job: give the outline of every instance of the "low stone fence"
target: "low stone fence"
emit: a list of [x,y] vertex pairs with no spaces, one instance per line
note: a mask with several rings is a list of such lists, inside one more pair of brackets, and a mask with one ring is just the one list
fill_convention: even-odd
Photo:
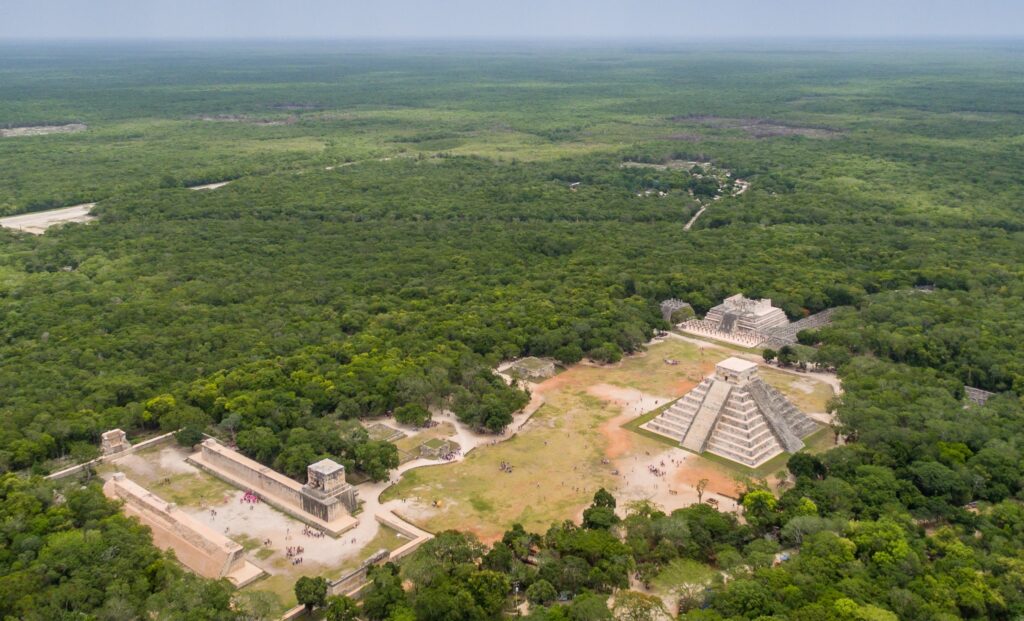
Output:
[[123,456],[154,446],[166,443],[172,440],[174,435],[178,431],[173,431],[161,435],[138,443],[123,451],[109,455],[105,455],[89,461],[69,467],[48,475],[44,478],[51,480],[56,480],[77,474],[84,471],[89,468],[108,462],[113,461]]
[[[336,595],[357,596],[369,585],[368,576],[369,571],[372,567],[388,562],[396,562],[409,555],[425,542],[434,536],[390,514],[385,515],[376,515],[375,519],[383,525],[393,529],[411,540],[398,548],[390,551],[383,549],[366,559],[359,567],[328,583],[328,594],[332,596]],[[300,605],[287,611],[280,617],[281,621],[289,621],[302,615],[304,607]]]

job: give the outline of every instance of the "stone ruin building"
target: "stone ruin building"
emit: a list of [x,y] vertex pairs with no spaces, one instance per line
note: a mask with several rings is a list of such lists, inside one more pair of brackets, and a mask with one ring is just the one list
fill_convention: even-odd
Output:
[[772,306],[770,299],[748,299],[739,293],[724,300],[722,304],[714,307],[706,314],[704,321],[712,324],[719,330],[726,333],[739,332],[766,332],[772,329],[788,325],[789,321],[784,312],[780,309]]
[[353,512],[357,508],[356,489],[345,480],[345,467],[328,458],[307,466],[307,483],[301,488],[303,510],[326,522],[333,522],[346,511]]
[[969,386],[964,386],[965,398],[969,404],[977,405],[981,406],[985,405],[989,398],[995,395],[996,393]]
[[122,429],[114,429],[103,433],[101,436],[101,454],[105,456],[112,455],[123,452],[131,448],[132,445],[127,441],[126,434]]
[[834,309],[828,309],[795,322],[791,323],[783,311],[773,306],[770,299],[749,299],[740,294],[725,299],[720,305],[711,308],[703,319],[695,319],[687,321],[680,326],[683,331],[700,336],[708,336],[749,347],[766,347],[779,348],[797,343],[796,334],[802,330],[821,327],[830,324]]
[[697,453],[709,452],[749,467],[757,467],[783,452],[795,453],[804,447],[802,439],[816,430],[818,426],[778,391],[764,382],[757,372],[757,363],[733,357],[718,363],[715,372],[657,417],[640,427],[675,440],[684,448]]

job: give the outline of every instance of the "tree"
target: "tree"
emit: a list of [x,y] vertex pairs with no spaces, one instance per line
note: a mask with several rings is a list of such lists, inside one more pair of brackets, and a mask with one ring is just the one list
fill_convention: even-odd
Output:
[[279,617],[278,610],[281,606],[279,598],[273,593],[266,591],[240,591],[234,597],[235,605],[242,620],[247,621],[268,621]]
[[762,352],[762,357],[765,363],[769,363],[777,357],[778,353],[773,349],[769,348],[765,348]]
[[607,529],[620,521],[615,512],[616,502],[615,497],[603,488],[600,488],[594,495],[592,505],[584,511],[583,518],[583,527],[593,529]]
[[493,617],[500,614],[511,589],[510,579],[505,575],[496,571],[482,570],[470,575],[467,585],[475,601],[485,612],[489,616]]
[[390,470],[398,467],[399,463],[398,451],[396,446],[386,441],[370,441],[357,446],[355,450],[355,459],[356,467],[365,473],[374,481],[381,481],[387,479]]
[[613,608],[614,617],[620,621],[667,621],[671,618],[664,607],[662,600],[658,597],[630,590],[616,592]]
[[391,563],[387,563],[381,566],[373,568],[369,571],[370,584],[363,598],[363,612],[366,617],[374,621],[381,621],[389,616],[397,608],[406,603],[406,596],[401,579],[398,574],[398,567]]
[[743,498],[744,515],[749,523],[760,530],[765,530],[776,524],[778,516],[776,512],[777,500],[773,494],[766,490],[754,490],[746,494]]
[[603,506],[591,506],[584,511],[583,516],[583,527],[590,529],[608,529],[620,521],[614,510]]
[[584,593],[575,597],[568,608],[567,615],[571,621],[610,621],[614,618],[611,611],[608,607],[606,596],[593,593]]
[[597,507],[604,507],[612,509],[615,509],[617,504],[614,496],[602,487],[594,494],[592,506]]
[[146,401],[142,416],[143,423],[150,426],[160,426],[163,418],[172,412],[177,408],[177,402],[174,396],[169,394],[162,394]]
[[326,579],[322,577],[311,578],[306,576],[302,576],[296,581],[294,589],[297,601],[306,608],[307,611],[311,611],[316,607],[323,606],[326,601],[328,588],[328,584]]
[[269,427],[256,427],[237,434],[237,442],[239,449],[248,456],[262,463],[271,463],[281,449],[281,442]]
[[547,605],[554,601],[558,595],[553,585],[546,580],[540,579],[529,586],[526,590],[526,595],[527,599],[531,604],[540,605]]
[[420,427],[427,423],[431,418],[431,413],[427,408],[415,403],[409,403],[401,406],[395,409],[394,414],[395,419],[398,423]]
[[327,604],[324,613],[325,621],[357,621],[358,618],[359,608],[354,600],[346,596],[334,596],[327,599]]
[[781,366],[790,366],[798,360],[798,356],[796,351],[791,345],[785,345],[778,351],[777,355],[778,361]]
[[698,497],[698,503],[701,503],[703,500],[703,495],[709,483],[709,479],[705,478],[701,478],[697,483],[695,487]]
[[792,475],[798,478],[803,477],[819,480],[825,477],[827,470],[823,462],[815,456],[806,452],[799,452],[792,455],[787,462],[787,468]]

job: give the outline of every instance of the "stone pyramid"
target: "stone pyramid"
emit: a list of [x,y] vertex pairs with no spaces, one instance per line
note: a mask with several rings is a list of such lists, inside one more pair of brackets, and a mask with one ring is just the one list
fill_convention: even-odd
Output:
[[758,466],[785,451],[793,453],[804,447],[802,439],[819,427],[778,391],[767,384],[758,376],[756,363],[733,357],[718,363],[715,372],[656,418],[644,424],[641,428],[678,440],[683,448],[699,453],[709,452],[750,467]]

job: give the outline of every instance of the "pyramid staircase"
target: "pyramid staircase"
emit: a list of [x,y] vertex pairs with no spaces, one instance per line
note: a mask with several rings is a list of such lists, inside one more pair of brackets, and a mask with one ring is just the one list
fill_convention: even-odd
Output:
[[817,430],[817,424],[801,412],[779,392],[757,377],[754,364],[738,361],[747,366],[741,379],[734,372],[717,369],[716,374],[707,378],[656,418],[643,425],[642,428],[671,438],[687,449],[698,453],[706,451],[751,467],[757,466],[783,452],[795,452],[805,447],[801,438]]

